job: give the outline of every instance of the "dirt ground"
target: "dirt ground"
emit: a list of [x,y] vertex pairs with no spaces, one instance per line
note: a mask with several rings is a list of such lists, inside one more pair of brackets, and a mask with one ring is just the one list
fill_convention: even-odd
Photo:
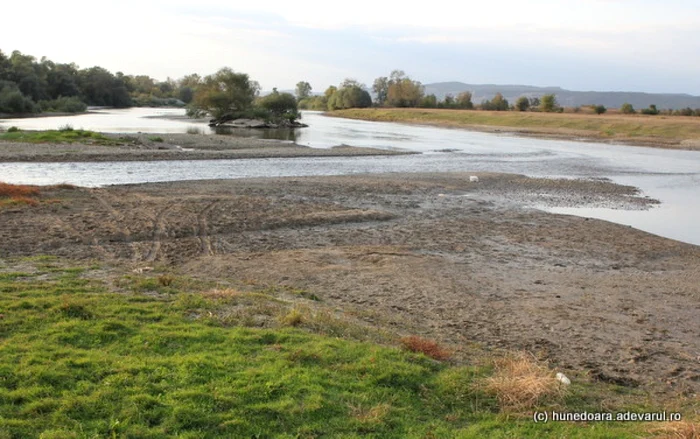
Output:
[[209,134],[171,134],[105,134],[121,143],[117,146],[44,143],[40,144],[4,141],[0,141],[0,162],[93,162],[118,161],[187,160],[244,159],[259,158],[365,156],[411,154],[411,152],[339,145],[338,147],[324,149],[307,147],[288,142],[271,139],[254,139],[243,137]]
[[41,196],[46,200],[37,206],[6,206],[0,210],[0,257],[49,254],[81,259],[95,259],[127,269],[149,266],[166,266],[180,274],[235,283],[243,280],[292,286],[310,291],[331,306],[365,310],[368,323],[378,316],[398,330],[418,332],[458,347],[480,346],[490,350],[507,349],[531,351],[576,376],[582,372],[602,381],[645,388],[657,394],[696,394],[700,387],[700,248],[608,222],[547,213],[527,206],[537,203],[552,206],[614,206],[629,209],[646,209],[655,201],[637,196],[635,189],[600,180],[545,180],[513,175],[479,173],[479,182],[469,182],[469,174],[416,174],[182,182],[121,186],[93,189],[49,189]]

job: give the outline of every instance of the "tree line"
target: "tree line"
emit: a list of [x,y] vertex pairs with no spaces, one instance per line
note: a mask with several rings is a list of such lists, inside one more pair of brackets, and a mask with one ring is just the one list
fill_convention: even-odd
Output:
[[[425,94],[425,90],[421,82],[411,79],[403,70],[393,70],[390,75],[376,78],[371,88],[374,95],[373,101],[366,86],[351,79],[346,79],[339,87],[331,86],[321,95],[311,96],[312,88],[308,82],[302,81],[297,84],[296,92],[300,108],[323,111],[350,108],[380,107],[399,108],[411,107],[421,108],[458,109],[493,111],[506,111],[565,112],[564,107],[559,104],[555,94],[547,94],[537,97],[521,96],[512,104],[499,92],[491,100],[483,100],[476,105],[473,101],[473,93],[466,91],[455,95],[447,94],[440,100],[433,94]],[[653,104],[648,108],[642,109],[639,113],[649,115],[664,114],[690,116],[700,116],[700,109],[660,110]],[[619,109],[622,114],[634,114],[638,112],[627,102]],[[591,105],[589,110],[596,114],[606,113],[608,109],[602,105]],[[577,113],[582,111],[581,106],[569,110]]]
[[40,59],[14,51],[8,57],[0,50],[0,113],[27,114],[51,111],[76,113],[85,111],[88,106],[101,106],[121,108],[136,106],[186,106],[190,116],[210,116],[220,120],[242,117],[254,118],[281,124],[293,122],[299,117],[296,98],[291,93],[279,93],[276,89],[266,96],[260,96],[260,85],[244,73],[238,73],[229,68],[223,68],[213,74],[202,77],[194,72],[177,80],[168,77],[165,81],[158,81],[147,75],[126,75],[121,72],[115,74],[99,66],[81,69],[74,63],[68,64],[56,63],[44,57]]
[[73,113],[85,111],[88,106],[104,106],[120,108],[135,106],[183,106],[191,101],[194,94],[193,83],[197,83],[200,78],[196,75],[189,75],[177,81],[169,78],[165,81],[158,81],[146,75],[126,75],[121,72],[114,74],[102,67],[80,68],[74,63],[56,63],[44,57],[39,60],[32,56],[23,54],[19,51],[14,51],[8,56],[0,50],[0,113],[37,113],[47,111],[69,112]]

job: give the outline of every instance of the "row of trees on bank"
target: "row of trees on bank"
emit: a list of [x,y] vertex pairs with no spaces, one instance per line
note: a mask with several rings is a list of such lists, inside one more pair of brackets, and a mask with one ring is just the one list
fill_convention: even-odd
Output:
[[[302,81],[297,84],[296,92],[300,108],[322,111],[349,108],[361,108],[370,106],[399,108],[406,107],[477,110],[494,111],[509,111],[564,112],[565,108],[558,103],[555,94],[547,94],[537,97],[521,96],[512,104],[499,92],[491,100],[483,100],[478,104],[473,103],[473,93],[466,91],[455,95],[447,94],[441,101],[433,94],[426,95],[423,85],[418,81],[411,79],[403,70],[394,70],[390,75],[376,78],[371,88],[375,98],[373,102],[366,86],[348,78],[339,87],[331,86],[322,95],[312,96],[310,83]],[[662,114],[692,116],[700,116],[700,109],[658,110],[654,104],[648,108],[642,109],[640,113],[649,115]],[[602,105],[591,105],[589,110],[579,107],[566,110],[573,112],[589,111],[598,114],[606,113],[608,109]],[[622,114],[633,114],[637,112],[630,104],[625,104],[619,109]]]
[[[84,112],[88,105],[122,108],[134,106],[188,106],[188,113],[192,115],[209,115],[218,119],[245,117],[263,119],[269,122],[293,121],[299,116],[296,97],[289,93],[280,93],[276,90],[264,97],[260,97],[260,85],[244,73],[238,73],[229,68],[224,68],[213,74],[203,77],[196,74],[187,75],[178,80],[170,79],[158,81],[146,75],[126,75],[121,72],[114,74],[99,66],[81,69],[77,65],[56,63],[45,58],[40,60],[15,50],[9,57],[0,50],[0,113],[36,113],[44,111],[73,112]],[[360,85],[355,85],[336,98],[345,105],[357,105],[356,101],[344,95],[354,93]]]
[[88,105],[124,108],[132,106],[182,106],[190,102],[194,95],[194,89],[201,79],[198,75],[189,75],[177,81],[169,78],[165,81],[158,81],[146,75],[126,75],[121,72],[114,74],[104,68],[98,66],[80,69],[76,64],[56,63],[44,57],[39,60],[32,56],[14,50],[10,56],[0,51],[0,113],[36,113],[44,111],[77,112],[84,111]]

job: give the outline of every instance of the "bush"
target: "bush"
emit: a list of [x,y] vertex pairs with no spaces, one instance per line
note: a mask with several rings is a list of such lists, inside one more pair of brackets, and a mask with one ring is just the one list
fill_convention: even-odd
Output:
[[17,127],[15,126],[11,126],[7,131],[9,133],[19,132],[21,130]]
[[595,113],[599,115],[604,114],[607,110],[608,109],[604,106],[602,105],[598,105],[593,107],[593,109]]
[[77,97],[59,97],[58,99],[47,101],[42,101],[38,104],[41,111],[52,112],[75,113],[85,112],[88,106]]
[[436,360],[443,361],[450,358],[451,354],[448,350],[444,348],[434,341],[416,336],[401,338],[401,343],[404,348],[412,352],[421,353]]
[[632,105],[628,103],[624,103],[620,108],[620,112],[623,114],[633,114],[636,112]]
[[656,105],[653,104],[649,106],[649,108],[641,110],[641,113],[647,115],[657,115],[661,112],[657,109]]
[[25,96],[17,89],[12,89],[7,87],[0,91],[0,112],[9,113],[33,113],[37,112],[38,108],[31,99]]
[[285,119],[292,122],[299,117],[296,98],[291,93],[280,93],[275,90],[274,92],[257,100],[257,104],[259,107],[267,111],[266,120],[271,120],[275,122],[278,122]]

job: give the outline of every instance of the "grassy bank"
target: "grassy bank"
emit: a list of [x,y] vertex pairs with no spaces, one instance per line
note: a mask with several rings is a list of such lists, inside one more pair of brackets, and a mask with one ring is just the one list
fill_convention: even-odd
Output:
[[5,132],[0,133],[0,140],[16,142],[37,143],[78,143],[92,145],[99,145],[112,146],[119,145],[123,143],[115,139],[110,138],[100,133],[92,131],[86,130],[67,128],[56,130],[30,131],[20,130],[13,130],[12,128]]
[[[575,382],[566,392],[552,385],[553,371],[522,358],[511,361],[461,363],[446,359],[446,350],[412,337],[401,342],[382,331],[360,326],[324,308],[318,298],[293,290],[272,287],[244,292],[159,272],[119,274],[96,265],[74,265],[48,256],[0,261],[0,438],[76,438],[119,437],[142,438],[286,437],[293,438],[340,437],[414,438],[553,437],[630,438],[656,431],[666,435],[676,424],[616,423],[560,423],[536,424],[530,419],[535,408],[564,411],[606,411],[639,408],[629,396],[624,405],[614,406],[610,401],[621,399],[614,389]],[[437,356],[441,362],[407,348]]]
[[700,149],[700,117],[627,115],[615,114],[596,115],[582,114],[524,112],[500,112],[409,108],[405,109],[390,108],[392,109],[352,109],[335,111],[327,114],[332,116],[375,121],[414,123],[492,131],[512,131],[520,134],[551,135],[566,137],[585,137],[593,139],[626,141],[634,143],[694,149]]

